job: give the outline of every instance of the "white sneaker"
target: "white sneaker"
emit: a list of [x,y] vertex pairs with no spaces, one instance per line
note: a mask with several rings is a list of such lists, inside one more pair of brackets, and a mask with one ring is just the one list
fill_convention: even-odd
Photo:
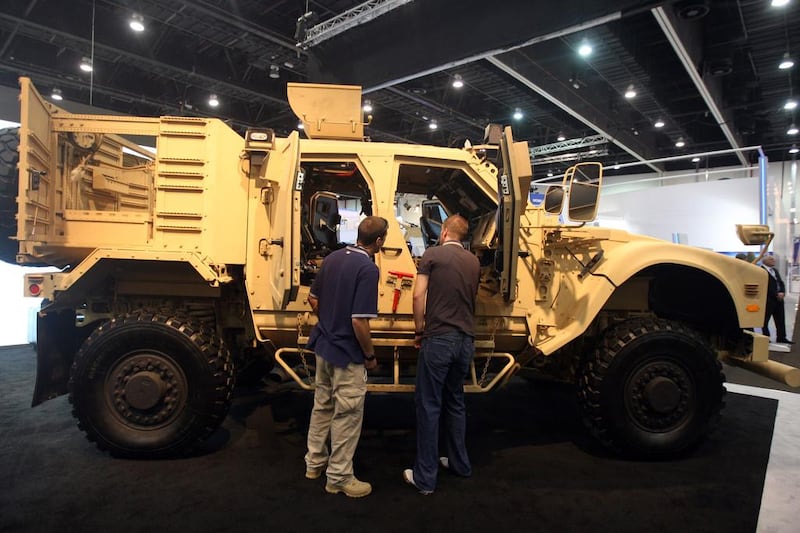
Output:
[[413,477],[413,469],[405,469],[403,472],[403,478],[405,482],[413,486],[418,489],[419,493],[423,495],[429,495],[434,492],[431,490],[423,490],[418,487],[415,483]]
[[444,469],[449,470],[449,459],[448,457],[442,456],[443,457],[439,457],[439,463]]

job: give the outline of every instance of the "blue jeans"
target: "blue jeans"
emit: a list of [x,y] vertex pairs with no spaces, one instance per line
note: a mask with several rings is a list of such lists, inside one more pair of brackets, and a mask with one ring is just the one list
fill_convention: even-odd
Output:
[[415,396],[417,427],[417,454],[413,470],[414,483],[420,490],[433,491],[436,485],[438,469],[440,415],[443,415],[446,450],[450,470],[460,476],[471,476],[471,467],[465,445],[466,421],[466,411],[463,386],[474,352],[474,338],[461,332],[455,332],[423,339],[418,358]]

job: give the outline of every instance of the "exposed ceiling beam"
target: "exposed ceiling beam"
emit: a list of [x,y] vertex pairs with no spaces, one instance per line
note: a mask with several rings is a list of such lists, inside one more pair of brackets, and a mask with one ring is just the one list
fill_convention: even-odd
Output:
[[537,43],[546,41],[605,24],[612,21],[617,20],[621,17],[621,12],[616,12],[609,15],[567,27],[560,30],[531,38],[517,44],[484,51],[465,57],[434,66],[402,77],[388,80],[364,89],[364,94],[409,81],[432,74],[491,57],[503,53],[523,48]]
[[[108,56],[114,56],[124,58],[126,62],[136,65],[143,70],[160,70],[165,71],[176,80],[211,90],[217,87],[224,89],[232,94],[238,93],[241,97],[252,99],[257,102],[266,101],[274,105],[289,107],[285,99],[275,97],[268,94],[191,70],[184,69],[170,64],[104,44],[95,42],[94,46],[95,54],[95,61],[97,61],[99,52]],[[58,43],[73,49],[90,49],[92,44],[90,40],[34,23],[19,17],[0,13],[0,20],[4,19],[19,25],[19,29],[25,28],[32,30],[25,34],[30,38],[35,38],[47,43]]]
[[215,20],[229,25],[255,36],[285,48],[294,52],[305,53],[297,47],[294,43],[263,29],[262,27],[232,15],[229,10],[223,9],[201,0],[195,0],[189,1],[183,0],[181,3],[190,9],[211,17]]
[[369,0],[310,28],[306,31],[304,40],[299,44],[304,48],[316,45],[341,33],[372,20],[414,0]]
[[[698,71],[700,47],[691,45],[700,37],[690,37],[686,28],[678,25],[674,15],[661,7],[655,7],[652,12],[658,23],[699,92],[707,106],[732,148],[737,149],[741,148],[742,143],[738,136],[730,127],[733,122],[732,116],[718,105],[720,99],[721,87],[718,81],[702,74]],[[749,164],[742,152],[736,152],[737,157],[743,166],[748,166]]]
[[522,64],[512,65],[513,58],[509,53],[501,57],[491,57],[486,60],[524,85],[537,93],[593,130],[618,146],[635,158],[658,172],[662,172],[663,168],[647,162],[658,154],[656,149],[645,144],[635,136],[625,131],[612,131],[611,126],[615,122],[602,112],[599,107],[594,105],[586,98],[580,98],[571,94],[563,88],[563,83],[529,58],[525,58]]
[[573,139],[568,139],[554,143],[535,146],[530,149],[531,157],[539,156],[556,152],[560,152],[570,150],[607,143],[609,141],[602,135],[595,135]]

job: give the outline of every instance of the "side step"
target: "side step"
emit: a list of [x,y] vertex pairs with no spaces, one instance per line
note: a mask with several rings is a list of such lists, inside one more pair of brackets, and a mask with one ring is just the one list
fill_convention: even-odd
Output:
[[[493,347],[491,341],[476,341],[476,353],[470,365],[470,370],[467,379],[464,384],[464,390],[468,393],[479,393],[488,392],[499,384],[504,385],[519,368],[514,357],[510,353],[477,352],[482,348]],[[406,348],[413,347],[413,340],[399,339],[372,339],[375,346],[393,346],[392,369],[391,381],[386,381],[386,376],[371,377],[367,385],[368,392],[414,392],[415,384],[401,381],[400,362],[400,348]],[[314,367],[314,352],[301,348],[281,348],[275,354],[275,359],[288,375],[304,390],[314,390],[313,377],[302,378],[295,370],[299,364]],[[483,369],[486,365],[491,364],[492,360],[500,360],[503,365],[499,371],[491,375],[491,379],[484,375]],[[292,367],[284,356],[292,356],[298,362]],[[378,364],[385,363],[385,358],[378,356]]]

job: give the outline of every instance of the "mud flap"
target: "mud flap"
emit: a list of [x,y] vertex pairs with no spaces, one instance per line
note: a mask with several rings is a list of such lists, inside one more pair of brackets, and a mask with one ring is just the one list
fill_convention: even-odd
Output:
[[37,317],[37,370],[35,387],[31,406],[35,406],[45,401],[67,393],[67,386],[70,368],[76,352],[79,341],[75,325],[75,313],[71,309],[58,312],[40,313]]

